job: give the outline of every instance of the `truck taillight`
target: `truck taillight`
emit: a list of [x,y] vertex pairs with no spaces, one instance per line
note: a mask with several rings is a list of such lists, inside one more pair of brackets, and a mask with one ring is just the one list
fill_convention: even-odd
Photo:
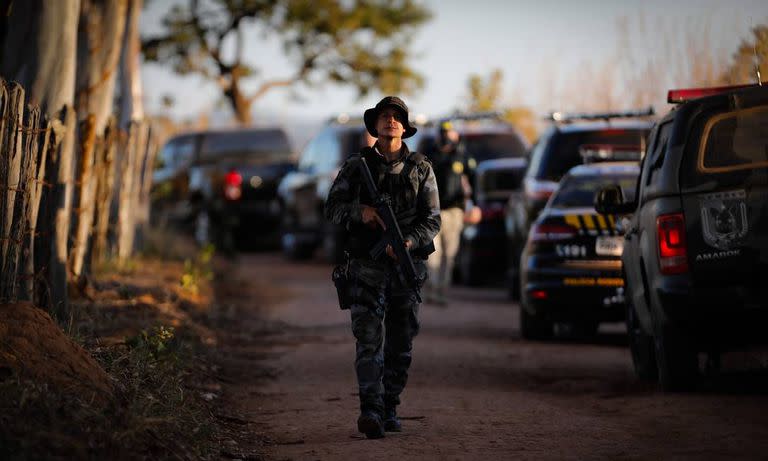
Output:
[[231,200],[237,200],[241,198],[242,194],[242,177],[240,173],[234,170],[231,170],[225,175],[224,180],[224,195],[226,199]]
[[529,235],[529,239],[533,242],[548,242],[572,239],[577,236],[577,230],[571,226],[562,224],[554,224],[542,223],[540,224],[534,224],[531,229]]
[[667,275],[684,273],[688,271],[685,223],[683,214],[679,213],[662,215],[657,218],[657,234],[659,254],[659,261],[661,273]]

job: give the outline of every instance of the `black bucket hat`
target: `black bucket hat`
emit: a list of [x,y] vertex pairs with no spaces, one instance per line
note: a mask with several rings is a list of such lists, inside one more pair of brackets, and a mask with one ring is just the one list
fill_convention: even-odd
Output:
[[388,96],[379,101],[374,108],[367,109],[364,113],[364,121],[368,132],[374,137],[378,138],[378,134],[376,128],[376,124],[380,111],[387,107],[392,107],[399,111],[402,117],[401,121],[405,129],[402,139],[412,137],[418,130],[410,124],[407,105],[398,97],[394,96]]

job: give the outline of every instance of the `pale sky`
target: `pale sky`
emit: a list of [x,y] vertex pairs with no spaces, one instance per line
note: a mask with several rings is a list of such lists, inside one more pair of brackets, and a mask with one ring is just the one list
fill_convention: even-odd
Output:
[[[623,0],[593,0],[571,1],[549,0],[526,1],[516,0],[424,0],[434,17],[418,31],[412,46],[414,67],[427,78],[424,90],[405,98],[412,112],[438,116],[461,106],[465,100],[468,76],[474,72],[486,76],[497,67],[504,72],[504,102],[530,106],[537,112],[565,109],[581,110],[577,107],[561,107],[573,103],[572,90],[588,84],[583,81],[585,65],[591,66],[593,76],[617,55],[618,25],[622,17],[629,24],[631,48],[636,61],[644,61],[660,55],[660,50],[684,50],[687,41],[701,35],[704,48],[716,56],[729,57],[742,39],[749,36],[750,25],[768,23],[768,0],[650,0],[642,2]],[[295,91],[303,98],[299,102],[285,89],[274,90],[255,104],[256,123],[284,122],[295,119],[320,120],[341,112],[360,113],[380,99],[380,93],[358,101],[353,90],[328,84],[321,88],[299,88]],[[149,111],[160,111],[160,96],[171,93],[177,101],[170,114],[178,118],[194,118],[200,111],[211,111],[221,97],[215,85],[196,77],[180,77],[156,65],[145,65],[143,72]],[[278,41],[264,39],[257,30],[248,33],[247,58],[261,67],[264,76],[278,77],[290,74],[290,67],[281,52]],[[149,30],[156,26],[160,16],[174,0],[156,0],[150,3],[142,18],[142,28]],[[685,86],[688,82],[667,81],[670,86]]]

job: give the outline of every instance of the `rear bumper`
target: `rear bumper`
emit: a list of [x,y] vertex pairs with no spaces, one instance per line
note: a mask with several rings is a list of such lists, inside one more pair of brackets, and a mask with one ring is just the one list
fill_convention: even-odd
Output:
[[626,308],[624,293],[624,284],[620,270],[578,270],[558,268],[536,268],[529,265],[522,276],[522,291],[527,307],[531,314],[544,317],[554,321],[570,321],[587,320],[609,322],[618,322],[625,320]]
[[483,274],[502,273],[505,271],[507,263],[507,249],[506,251],[507,239],[503,227],[496,225],[491,225],[484,223],[475,226],[475,232],[471,233],[469,239],[466,230],[463,232],[460,252],[464,252],[473,271],[477,271]]
[[220,212],[225,219],[231,219],[232,224],[236,226],[240,225],[253,227],[256,231],[267,228],[272,229],[281,223],[282,213],[279,203],[276,199],[261,199],[259,200],[239,201],[223,202],[220,208]]
[[693,287],[688,276],[660,277],[654,287],[654,293],[658,300],[661,315],[666,325],[684,333],[704,347],[709,345],[734,346],[750,344],[768,344],[768,335],[765,330],[768,326],[768,299],[749,296],[743,287]]

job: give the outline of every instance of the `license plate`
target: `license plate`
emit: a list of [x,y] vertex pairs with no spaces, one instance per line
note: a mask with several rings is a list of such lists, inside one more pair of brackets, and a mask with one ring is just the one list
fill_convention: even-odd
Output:
[[618,236],[597,236],[595,253],[600,256],[621,256],[623,249],[624,237]]

